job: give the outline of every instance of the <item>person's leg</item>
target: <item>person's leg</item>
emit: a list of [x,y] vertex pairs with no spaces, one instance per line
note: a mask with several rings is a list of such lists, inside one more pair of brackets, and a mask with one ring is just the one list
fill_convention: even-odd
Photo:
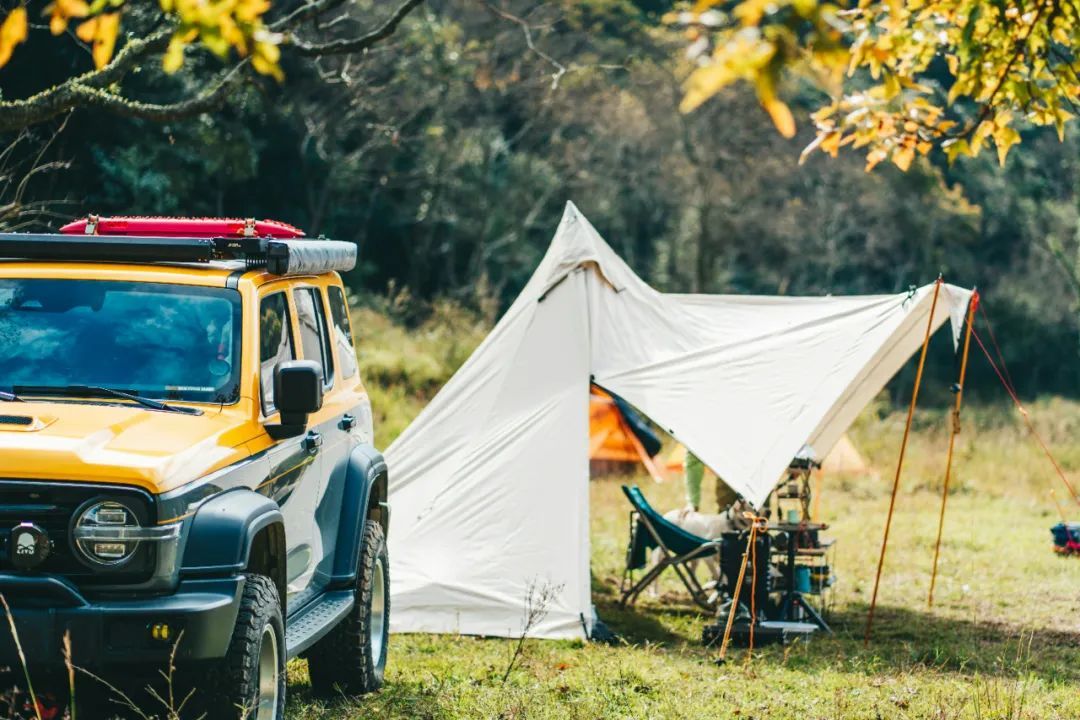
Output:
[[722,512],[728,509],[738,498],[738,494],[734,491],[721,479],[717,476],[716,483],[716,493],[717,512]]
[[701,506],[701,488],[704,471],[704,467],[700,460],[692,453],[688,449],[684,463],[685,471],[685,479],[687,498],[688,502],[695,510],[699,510]]

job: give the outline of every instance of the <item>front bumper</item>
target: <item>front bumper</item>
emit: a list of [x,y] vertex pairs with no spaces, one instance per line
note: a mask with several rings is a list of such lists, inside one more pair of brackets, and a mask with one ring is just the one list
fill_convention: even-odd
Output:
[[[174,593],[163,596],[121,599],[88,599],[71,583],[58,576],[37,576],[0,573],[0,590],[8,604],[26,664],[32,666],[60,666],[64,665],[63,642],[64,634],[70,634],[73,662],[78,667],[94,667],[167,661],[175,646],[177,660],[200,660],[220,658],[225,655],[237,617],[243,586],[242,577],[182,581]],[[7,616],[0,619],[0,664],[16,670],[22,664]],[[150,628],[161,624],[169,625],[169,640],[154,639]]]

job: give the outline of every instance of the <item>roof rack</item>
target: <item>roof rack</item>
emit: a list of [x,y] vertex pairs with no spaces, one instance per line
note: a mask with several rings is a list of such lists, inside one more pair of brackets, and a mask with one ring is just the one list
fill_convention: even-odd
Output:
[[155,236],[0,233],[0,259],[18,260],[116,262],[125,263],[208,263],[214,261],[241,260],[250,268],[264,267],[273,275],[301,275],[352,270],[356,263],[356,247],[353,243],[320,239],[288,239],[265,237],[159,237]]

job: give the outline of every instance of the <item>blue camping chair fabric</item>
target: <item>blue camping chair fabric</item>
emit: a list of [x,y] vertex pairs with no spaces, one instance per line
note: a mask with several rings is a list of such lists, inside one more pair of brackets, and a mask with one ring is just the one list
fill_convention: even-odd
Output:
[[[630,516],[630,538],[627,550],[627,567],[623,575],[621,605],[633,604],[642,590],[657,579],[668,567],[672,568],[686,587],[695,603],[709,611],[715,610],[718,595],[715,590],[716,579],[702,585],[693,572],[690,563],[712,555],[718,560],[722,541],[703,538],[688,532],[666,519],[649,504],[638,487],[623,485],[622,489],[633,509]],[[634,571],[643,569],[647,566],[650,550],[660,548],[661,560],[635,583],[632,577]]]

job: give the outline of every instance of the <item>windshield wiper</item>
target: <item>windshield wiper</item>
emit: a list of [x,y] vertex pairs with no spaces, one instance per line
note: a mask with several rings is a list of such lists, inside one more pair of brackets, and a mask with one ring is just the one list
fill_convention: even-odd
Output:
[[23,400],[16,394],[11,392],[7,392],[0,390],[0,401],[16,402]]
[[131,401],[148,408],[161,411],[176,412],[186,414],[203,414],[199,409],[177,406],[173,406],[161,401],[154,400],[111,388],[100,386],[70,385],[68,386],[16,386],[14,389],[26,394],[41,395],[83,396],[100,397],[112,397]]

